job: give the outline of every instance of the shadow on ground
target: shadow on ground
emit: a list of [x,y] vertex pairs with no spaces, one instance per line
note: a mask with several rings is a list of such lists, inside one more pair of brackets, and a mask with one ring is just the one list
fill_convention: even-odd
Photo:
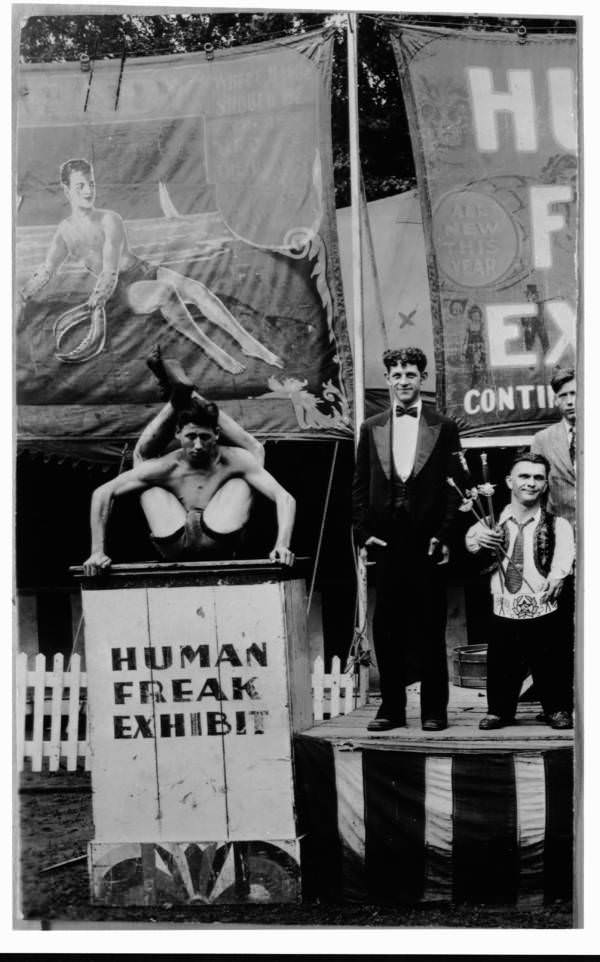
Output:
[[163,905],[151,907],[114,907],[92,905],[90,901],[87,866],[85,860],[44,872],[59,863],[85,855],[88,840],[93,836],[89,774],[81,771],[74,773],[25,773],[22,777],[18,805],[20,829],[19,864],[20,909],[16,923],[38,922],[44,927],[60,927],[61,923],[146,923],[196,925],[219,924],[229,926],[298,926],[355,927],[359,926],[541,929],[548,928],[572,928],[572,905],[562,902],[531,910],[518,910],[512,907],[462,906],[449,905],[404,907],[355,904],[327,904],[316,901],[293,905],[239,905],[201,906]]

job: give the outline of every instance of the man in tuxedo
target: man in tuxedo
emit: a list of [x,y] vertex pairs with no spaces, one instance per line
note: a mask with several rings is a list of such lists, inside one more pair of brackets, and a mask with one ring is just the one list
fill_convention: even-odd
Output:
[[[543,455],[549,463],[550,468],[548,480],[548,508],[554,515],[565,518],[569,521],[576,533],[576,381],[574,368],[557,368],[551,380],[551,385],[555,395],[555,404],[561,416],[560,420],[537,433],[532,440],[531,453]],[[567,688],[571,695],[566,709],[572,714],[573,706],[573,688],[575,621],[575,579],[572,573],[564,581],[560,608],[562,648],[562,672],[567,681]]]
[[411,347],[384,352],[385,377],[390,391],[391,409],[366,420],[361,427],[353,487],[353,528],[363,559],[369,558],[376,566],[376,599],[373,626],[374,645],[380,677],[382,702],[376,718],[367,725],[370,731],[383,731],[406,725],[406,685],[420,677],[422,730],[437,731],[447,728],[448,675],[445,639],[446,617],[445,576],[451,532],[457,516],[458,498],[446,479],[452,476],[460,443],[456,423],[423,404],[420,395],[427,373],[427,360],[421,349]]

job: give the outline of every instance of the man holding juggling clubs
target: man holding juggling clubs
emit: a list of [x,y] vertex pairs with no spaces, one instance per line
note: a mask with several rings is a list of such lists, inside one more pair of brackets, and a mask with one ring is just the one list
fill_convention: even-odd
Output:
[[542,455],[523,452],[516,455],[506,482],[511,494],[511,500],[501,513],[496,526],[489,515],[478,520],[466,533],[466,547],[473,554],[486,550],[492,554],[491,590],[493,598],[493,612],[487,659],[487,683],[488,713],[481,721],[479,727],[485,730],[498,729],[515,723],[515,713],[526,666],[530,669],[547,723],[554,729],[572,728],[569,685],[561,668],[561,622],[559,618],[559,598],[564,580],[571,571],[575,555],[573,531],[568,521],[547,511],[542,502],[548,485],[549,465]]

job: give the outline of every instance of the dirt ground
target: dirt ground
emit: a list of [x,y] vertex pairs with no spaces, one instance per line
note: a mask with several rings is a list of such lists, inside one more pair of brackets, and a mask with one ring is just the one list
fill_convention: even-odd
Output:
[[90,903],[87,864],[82,860],[45,872],[45,868],[86,855],[88,841],[93,834],[89,775],[84,772],[23,774],[15,812],[21,829],[16,854],[17,887],[21,893],[20,908],[15,922],[38,922],[43,927],[60,927],[61,923],[133,923],[171,923],[265,926],[360,926],[478,928],[571,928],[573,924],[571,905],[563,902],[532,911],[519,911],[513,908],[493,909],[483,906],[387,907],[370,905],[307,903],[296,905],[251,905],[124,907],[95,906]]

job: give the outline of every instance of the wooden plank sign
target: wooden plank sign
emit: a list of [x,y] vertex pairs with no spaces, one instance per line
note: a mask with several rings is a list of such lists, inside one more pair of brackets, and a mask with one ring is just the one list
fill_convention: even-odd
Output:
[[[157,855],[145,851],[150,842],[174,847],[177,854],[199,845],[203,853],[209,844],[258,842],[280,846],[296,840],[291,742],[291,700],[295,702],[294,717],[305,725],[311,725],[309,666],[304,636],[295,623],[288,632],[287,616],[303,611],[304,582],[261,577],[236,579],[235,572],[223,579],[205,578],[206,584],[191,584],[188,570],[180,583],[172,570],[167,583],[158,583],[141,572],[123,587],[116,578],[98,590],[84,583],[82,598],[85,623],[94,826],[92,886],[104,902],[115,887],[100,883],[120,846],[143,843],[135,858],[145,853],[154,865]],[[290,656],[300,667],[301,679],[294,679]],[[182,869],[182,891],[189,889]],[[144,869],[144,878],[153,878],[153,871]],[[296,884],[281,889],[296,892]]]

